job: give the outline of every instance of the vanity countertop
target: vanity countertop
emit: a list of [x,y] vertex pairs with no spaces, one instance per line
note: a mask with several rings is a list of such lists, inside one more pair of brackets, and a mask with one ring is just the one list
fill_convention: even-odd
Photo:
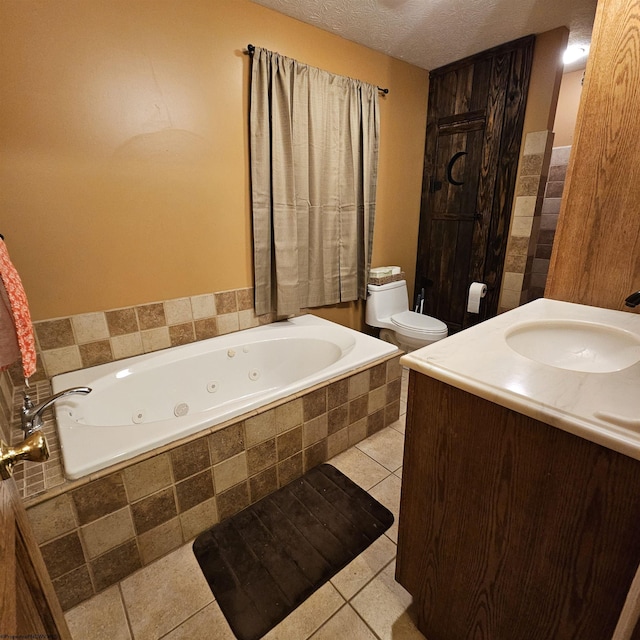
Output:
[[[541,298],[488,320],[402,357],[401,364],[413,370],[636,459],[640,460],[640,316],[634,313],[605,309]],[[538,328],[556,330],[551,339],[562,339],[563,331],[574,326],[579,330],[602,332],[624,337],[626,344],[605,347],[614,358],[620,358],[620,366],[601,366],[605,371],[581,371],[539,362],[554,356],[547,340],[536,333],[525,335],[531,327]],[[513,349],[523,334],[528,348],[528,357]],[[586,368],[599,369],[598,357],[586,363]]]

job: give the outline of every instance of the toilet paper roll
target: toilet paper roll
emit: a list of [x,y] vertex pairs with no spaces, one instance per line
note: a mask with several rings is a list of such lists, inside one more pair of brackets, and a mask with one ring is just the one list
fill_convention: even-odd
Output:
[[477,282],[474,282],[470,285],[467,308],[467,312],[472,313],[479,313],[480,303],[481,299],[486,296],[487,288],[486,284]]

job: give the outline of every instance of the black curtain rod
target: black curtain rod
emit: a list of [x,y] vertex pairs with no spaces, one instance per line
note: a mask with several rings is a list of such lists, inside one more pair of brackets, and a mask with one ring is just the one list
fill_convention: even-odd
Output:
[[[246,53],[250,54],[248,55],[253,55],[255,51],[255,46],[251,44],[248,44]],[[389,89],[385,88],[377,87],[378,91],[386,95],[389,93]]]

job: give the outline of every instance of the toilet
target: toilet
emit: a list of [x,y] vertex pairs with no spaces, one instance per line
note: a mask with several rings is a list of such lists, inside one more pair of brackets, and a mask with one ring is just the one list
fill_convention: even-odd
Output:
[[411,351],[445,338],[449,334],[446,324],[432,317],[408,310],[408,294],[405,280],[398,280],[378,285],[368,284],[368,296],[366,304],[365,320],[368,326],[380,328],[380,339],[391,343],[406,351]]

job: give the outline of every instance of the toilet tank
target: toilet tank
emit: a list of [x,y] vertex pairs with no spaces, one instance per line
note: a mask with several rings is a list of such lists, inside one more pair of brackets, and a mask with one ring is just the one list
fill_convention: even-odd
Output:
[[387,318],[397,313],[408,310],[408,294],[405,280],[401,280],[382,285],[368,285],[368,294],[366,305],[365,322],[371,326],[377,326],[376,321]]

